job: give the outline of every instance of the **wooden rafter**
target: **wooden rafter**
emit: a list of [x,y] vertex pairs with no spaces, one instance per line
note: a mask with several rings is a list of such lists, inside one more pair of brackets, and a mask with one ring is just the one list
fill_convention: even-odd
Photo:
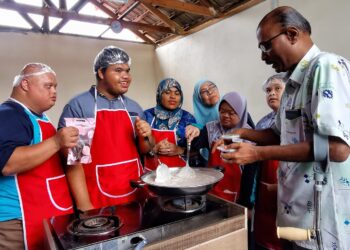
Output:
[[[239,12],[251,7],[263,1],[264,0],[129,0],[124,4],[117,4],[109,0],[78,0],[76,4],[68,10],[67,7],[67,0],[56,0],[59,5],[55,5],[53,0],[42,0],[42,7],[37,7],[29,4],[24,4],[18,3],[14,0],[0,0],[0,8],[17,11],[32,27],[31,32],[50,33],[62,35],[59,31],[70,20],[86,22],[96,24],[110,25],[113,21],[118,20],[124,28],[127,28],[140,37],[147,43],[158,45],[162,45],[203,29]],[[79,11],[89,2],[93,4],[109,16],[108,18],[89,15],[79,14]],[[56,17],[62,19],[53,30],[49,30],[49,17]],[[30,13],[44,15],[43,24],[37,24],[30,16]],[[0,31],[6,31],[13,30],[17,32],[28,32],[27,29],[0,27]]]
[[99,8],[105,13],[111,17],[114,18],[117,16],[117,13],[116,13],[112,11],[108,8],[103,5],[103,4],[96,0],[89,0],[89,2],[93,4]]
[[[107,8],[101,3],[96,0],[90,0],[90,2],[97,6],[104,12],[108,15],[112,17],[112,18],[116,16],[116,13],[115,13],[111,11]],[[154,41],[150,39],[137,29],[133,27],[128,29],[130,29],[130,30],[145,41],[151,44],[155,44],[155,42]],[[119,15],[118,19],[121,19]]]
[[31,25],[33,30],[36,31],[40,31],[42,30],[41,27],[38,26],[27,13],[19,12],[20,15]]
[[[101,24],[110,25],[113,20],[116,20],[116,18],[104,18],[86,15],[80,14],[74,11],[69,11],[59,10],[51,8],[40,8],[28,5],[9,3],[0,2],[0,8],[2,8],[38,14],[45,15],[62,18],[65,20],[73,20],[87,22],[97,24]],[[168,33],[174,33],[170,28],[163,26],[156,26],[143,23],[137,23],[119,20],[123,27],[130,29],[136,29],[140,30],[157,32]],[[57,25],[52,31],[54,33],[59,31],[59,29],[56,30]]]
[[[224,14],[223,14],[219,16],[221,17],[212,19],[204,23],[197,25],[184,33],[184,35],[187,35],[192,34],[199,31],[224,19],[228,17],[243,11],[247,9],[264,1],[265,0],[245,0],[235,5],[235,7],[231,10]],[[171,36],[157,42],[160,44],[163,45],[180,38],[182,38],[178,36]]]
[[118,15],[118,19],[123,19],[125,17],[139,5],[140,3],[141,2],[137,1],[135,2],[126,9],[125,11],[121,12],[119,16]]
[[67,7],[66,0],[59,0],[59,8],[63,10],[67,10]]
[[140,0],[142,3],[154,5],[159,6],[161,6],[165,8],[174,9],[180,11],[186,12],[198,15],[214,17],[216,13],[213,13],[213,9],[205,7],[206,6],[201,6],[194,4],[183,2],[176,0],[170,0],[172,1],[166,0]]
[[[71,9],[72,12],[76,12],[76,13],[86,4],[87,0],[81,0],[77,2]],[[69,21],[69,17],[64,17],[63,20],[60,21],[55,27],[52,31],[53,32],[59,32],[60,29]]]
[[48,15],[45,15],[43,19],[42,29],[44,33],[48,33],[50,29],[49,28],[49,19]]
[[185,33],[182,27],[176,23],[174,22],[167,16],[157,9],[150,4],[146,3],[142,3],[147,9],[155,15],[162,21],[171,28],[172,28],[173,31],[179,34]]
[[55,4],[53,4],[51,0],[44,0],[43,3],[44,3],[43,7],[47,7],[56,8]]

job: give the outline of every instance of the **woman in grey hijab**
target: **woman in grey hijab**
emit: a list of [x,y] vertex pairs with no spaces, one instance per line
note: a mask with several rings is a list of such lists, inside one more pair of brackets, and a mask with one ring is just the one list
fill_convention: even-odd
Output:
[[[233,202],[236,202],[249,208],[253,207],[255,198],[254,193],[255,193],[254,184],[257,169],[255,164],[251,164],[243,166],[237,164],[233,164],[225,162],[220,158],[220,151],[216,150],[215,152],[211,152],[208,164],[208,167],[220,166],[224,168],[224,177],[214,188],[211,192],[220,197]],[[242,128],[250,128],[247,122],[248,119],[247,104],[246,98],[236,92],[230,92],[224,95],[219,105],[219,120],[214,121],[207,123],[205,127],[200,131],[200,135],[192,141],[192,149],[197,150],[204,147],[210,150],[214,142],[219,139],[225,134],[232,134],[235,129]]]

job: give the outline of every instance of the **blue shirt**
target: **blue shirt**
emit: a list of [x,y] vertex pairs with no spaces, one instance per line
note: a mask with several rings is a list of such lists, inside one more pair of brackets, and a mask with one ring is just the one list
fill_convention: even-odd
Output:
[[[0,169],[2,170],[16,148],[16,147],[30,145],[33,139],[33,125],[24,110],[22,106],[17,103],[11,101],[7,101],[0,105]],[[0,221],[5,221],[13,219],[21,218],[21,212],[18,193],[17,190],[14,176],[3,176],[0,171]]]
[[[186,126],[187,126],[193,123],[196,123],[196,121],[193,115],[192,115],[188,112],[184,110],[182,110],[182,114],[181,118],[175,128],[176,132],[177,145],[181,147],[186,147],[186,141],[185,130]],[[146,120],[151,126],[153,128],[160,129],[155,126],[155,121],[154,123],[155,117],[155,111],[153,107],[145,111]]]

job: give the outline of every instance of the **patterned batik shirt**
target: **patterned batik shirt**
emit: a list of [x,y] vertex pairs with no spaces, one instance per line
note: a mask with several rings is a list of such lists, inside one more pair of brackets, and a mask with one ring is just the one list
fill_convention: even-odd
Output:
[[276,112],[273,111],[266,115],[262,118],[260,119],[255,128],[256,130],[260,130],[264,129],[271,128],[275,121]]
[[[350,65],[347,60],[334,54],[320,52],[318,48],[314,45],[299,63],[289,77],[273,129],[281,135],[281,145],[293,144],[305,141],[312,141],[314,131],[321,135],[338,137],[350,145],[350,77],[349,73]],[[277,222],[279,226],[295,227],[309,229],[313,229],[314,211],[314,172],[320,169],[316,162],[281,162],[278,174],[278,207]],[[327,162],[328,170],[325,175],[326,185],[323,185],[322,200],[321,230],[324,249],[350,249],[350,157],[344,162]],[[296,241],[295,243],[305,248],[316,249],[316,240],[310,241]]]

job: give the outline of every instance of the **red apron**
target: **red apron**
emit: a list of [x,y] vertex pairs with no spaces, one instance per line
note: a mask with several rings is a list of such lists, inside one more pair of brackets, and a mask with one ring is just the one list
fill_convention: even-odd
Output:
[[130,179],[139,179],[143,171],[142,167],[140,163],[137,149],[135,143],[134,130],[131,118],[126,110],[98,110],[96,116],[96,126],[91,148],[92,163],[84,165],[84,169],[86,180],[91,202],[95,208],[126,203],[137,199],[140,194],[136,189],[131,187],[129,183]]
[[[25,243],[27,249],[43,249],[44,236],[43,219],[55,216],[72,213],[72,202],[64,172],[61,164],[61,160],[58,153],[56,153],[49,159],[37,167],[24,173],[18,174],[16,177],[17,185],[19,192],[22,211]],[[38,136],[37,132],[41,134],[41,141],[45,140],[55,135],[56,131],[52,124],[50,122],[39,120],[37,119],[40,132],[34,129],[34,133]]]
[[213,153],[211,153],[208,165],[210,167],[220,166],[224,168],[224,175],[223,179],[214,186],[210,193],[232,202],[236,202],[239,197],[242,171],[238,164],[230,164],[223,161],[220,157],[220,152],[221,151],[217,150]]
[[[177,144],[175,130],[162,130],[152,129],[152,134],[154,138],[156,143],[158,143],[166,138],[170,143]],[[169,167],[183,167],[186,165],[186,161],[180,156],[179,155],[171,156],[158,155],[159,160],[163,163],[165,164]],[[157,157],[147,156],[146,155],[144,159],[145,159],[145,163],[144,163],[146,171],[151,171],[156,170],[157,166],[159,165]]]
[[[255,239],[258,244],[265,247],[269,249],[282,249],[279,239],[277,238],[276,227],[277,201],[277,192],[273,190],[267,190],[267,186],[260,182],[259,184],[257,201],[255,205],[254,224]],[[277,172],[279,161],[273,160],[264,161],[261,168],[261,181],[270,184],[277,184]]]

